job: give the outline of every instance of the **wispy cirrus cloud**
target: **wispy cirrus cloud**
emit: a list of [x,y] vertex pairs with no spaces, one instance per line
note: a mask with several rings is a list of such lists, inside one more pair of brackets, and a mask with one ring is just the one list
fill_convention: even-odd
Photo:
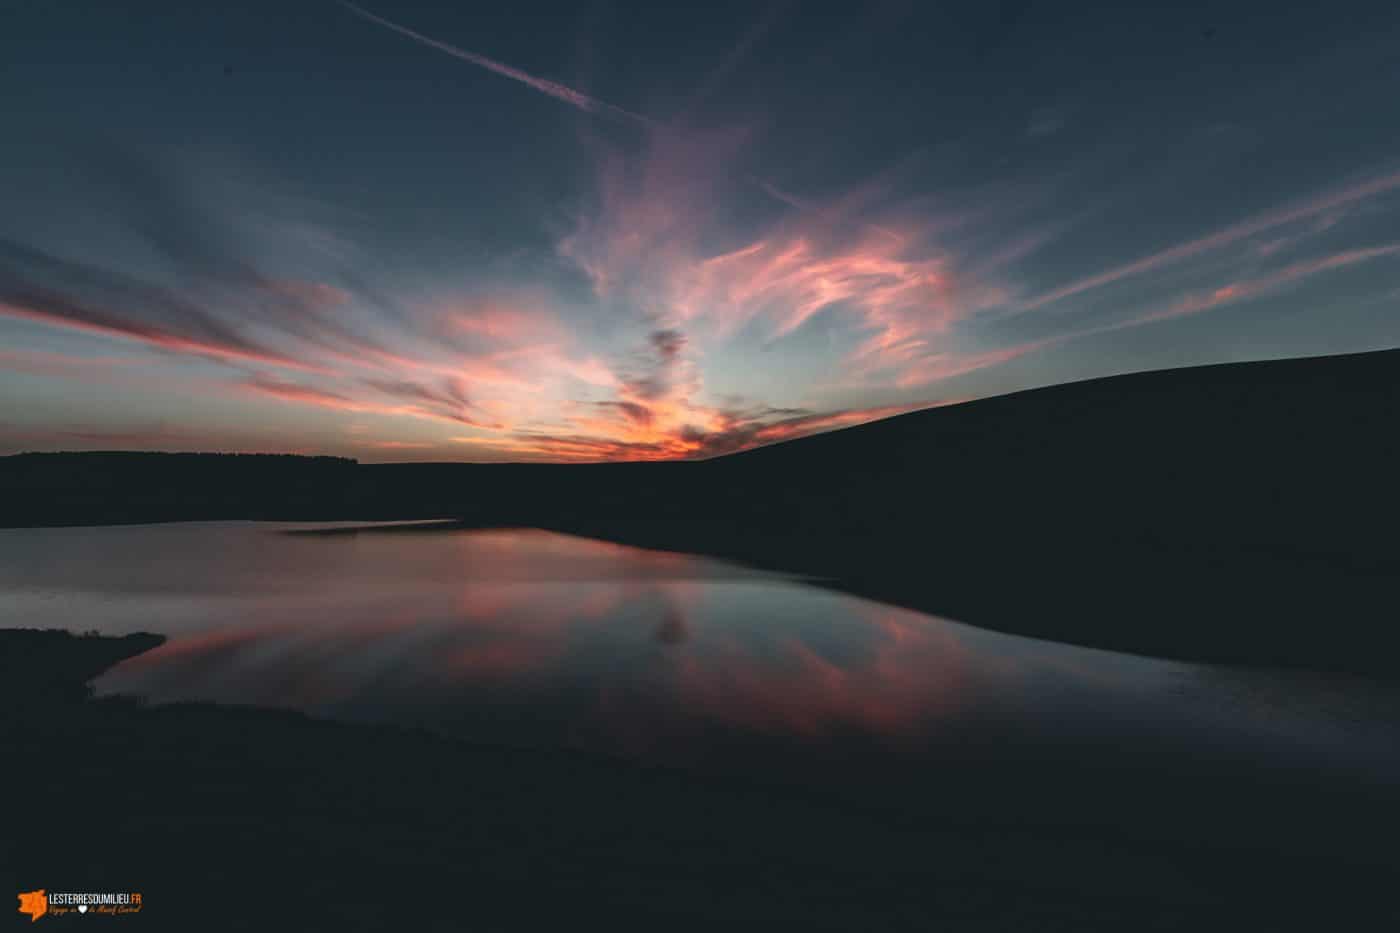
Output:
[[[0,352],[0,369],[116,385],[115,366],[93,363],[117,342],[156,376],[173,376],[221,424],[319,426],[365,451],[569,461],[706,457],[885,416],[957,395],[965,398],[1077,374],[1026,358],[1079,338],[1182,318],[1287,294],[1304,283],[1393,257],[1395,246],[1370,240],[1358,215],[1400,189],[1393,167],[1215,228],[1198,228],[1174,244],[1153,243],[1151,217],[1130,232],[1085,229],[1096,186],[1061,185],[1040,175],[1014,179],[1015,159],[973,141],[931,146],[884,137],[860,154],[797,132],[785,112],[763,115],[764,99],[745,100],[743,121],[715,116],[718,90],[774,29],[787,5],[780,2],[715,52],[715,66],[666,83],[694,86],[664,122],[443,40],[346,1],[348,27],[437,61],[440,53],[515,83],[484,81],[506,95],[523,86],[575,110],[646,129],[637,133],[578,120],[579,152],[527,154],[561,184],[588,179],[536,217],[455,211],[451,195],[491,181],[450,159],[394,163],[386,152],[383,186],[362,202],[342,183],[321,189],[328,203],[261,188],[200,153],[153,159],[98,145],[81,145],[82,199],[103,229],[94,234],[71,222],[7,225],[0,246],[0,328],[36,350]],[[1087,112],[1034,147],[1049,154],[1092,123]],[[432,209],[398,224],[415,199],[436,199]],[[1021,113],[1010,142],[1026,149]],[[1105,252],[1137,259],[1093,265]],[[356,219],[343,227],[321,222],[329,214]],[[91,356],[50,352],[86,344]]]
[[259,344],[205,309],[170,290],[101,267],[61,258],[14,241],[0,239],[0,316],[142,344],[161,350],[223,360],[314,370],[314,365]]
[[159,350],[227,362],[263,364],[302,370],[316,370],[315,366],[271,351],[245,345],[240,342],[220,343],[216,339],[172,333],[155,327],[125,321],[102,310],[72,303],[53,296],[43,296],[32,293],[20,293],[18,302],[0,300],[0,316],[33,323],[140,343]]
[[1009,359],[1086,337],[1199,315],[1231,306],[1277,296],[1324,274],[1379,260],[1400,256],[1400,244],[1386,244],[1380,246],[1349,249],[1297,261],[1255,276],[1230,280],[1212,287],[1192,290],[1153,304],[1114,313],[1096,322],[1078,326],[1048,326],[1041,329],[1046,335],[993,352]]
[[360,403],[343,394],[323,390],[312,387],[269,377],[261,376],[236,384],[239,389],[283,400],[303,403],[348,411],[362,411],[366,410]]
[[[907,386],[955,369],[947,359],[958,350],[943,338],[951,324],[1005,299],[1006,288],[980,282],[934,245],[928,235],[961,219],[895,223],[871,213],[871,206],[889,194],[889,184],[907,165],[830,201],[800,197],[740,168],[741,155],[754,133],[746,127],[700,128],[663,124],[421,33],[346,2],[356,14],[431,47],[506,76],[586,111],[620,114],[650,127],[640,158],[599,142],[598,202],[558,244],[559,254],[585,272],[600,300],[637,315],[653,327],[693,337],[687,379],[668,384],[664,393],[645,377],[615,383],[616,397],[596,402],[594,410],[612,413],[626,432],[713,425],[708,408],[695,400],[704,390],[697,377],[698,363],[715,344],[758,326],[765,340],[779,340],[798,331],[811,318],[828,311],[848,317],[864,335],[848,355],[847,366],[864,374],[885,373],[892,385]],[[733,192],[725,189],[733,177],[756,186],[800,215],[719,254],[707,245],[732,234],[721,215]],[[783,7],[776,4],[740,41],[696,93],[702,98],[770,28]],[[503,330],[516,324],[480,317],[478,326]],[[968,357],[964,370],[988,364],[994,357]],[[1023,240],[1023,253],[1040,245]],[[997,264],[988,257],[984,271]]]
[[379,394],[404,400],[397,403],[383,403],[375,399],[260,375],[234,384],[235,390],[287,402],[354,413],[373,414],[439,421],[491,431],[503,430],[505,426],[476,416],[474,407],[452,394],[435,391],[430,387],[407,381],[376,381],[371,385]]
[[1129,327],[1207,312],[1223,306],[1254,300],[1276,293],[1320,274],[1383,258],[1400,256],[1400,243],[1348,250],[1297,262],[1260,276],[1233,281],[1207,291],[1188,293],[1157,308],[1096,328],[1092,332]]
[[1087,276],[1020,302],[1017,310],[1031,311],[1070,297],[1234,245],[1244,240],[1295,222],[1321,216],[1372,198],[1389,194],[1400,188],[1400,171],[1376,176],[1344,187],[1320,194],[1288,206],[1260,214],[1201,237],[1177,244],[1134,261]]
[[[1016,308],[1016,265],[1059,234],[1056,224],[988,230],[982,206],[907,211],[895,184],[884,178],[737,226],[727,211],[751,130],[665,130],[652,133],[640,154],[601,148],[597,197],[557,243],[557,256],[587,279],[598,307],[612,315],[607,345],[590,344],[557,295],[546,289],[487,289],[398,305],[390,315],[351,281],[323,281],[264,271],[231,235],[193,246],[168,236],[153,238],[179,284],[62,257],[35,246],[0,240],[0,316],[224,365],[241,376],[207,388],[266,403],[424,422],[467,432],[377,448],[375,436],[358,437],[361,448],[441,455],[454,444],[490,459],[575,460],[705,458],[923,407],[927,388],[1090,335],[1192,315],[1284,292],[1316,276],[1396,255],[1397,245],[1362,247],[1309,257],[1292,245],[1254,253],[1263,262],[1299,255],[1293,263],[1078,325],[1057,315],[1041,319],[1040,334],[1003,344],[965,339],[984,311]],[[724,402],[723,364],[736,349],[759,346],[782,353],[818,323],[840,351],[811,386],[903,393],[899,404],[836,406]],[[1314,218],[1400,187],[1399,176],[1380,176],[1157,254],[1159,258],[1087,277],[1086,283],[1118,281],[1219,249],[1293,221]],[[80,364],[34,352],[22,360],[0,355],[0,368],[91,380]],[[177,229],[201,226],[199,208],[176,201],[138,209],[136,226],[163,215]]]
[[[824,202],[781,193],[798,210],[779,214],[758,230],[737,233],[724,209],[733,198],[734,171],[752,134],[744,129],[697,131],[672,128],[652,134],[640,156],[604,148],[600,156],[597,202],[558,243],[559,254],[585,274],[600,300],[631,310],[657,326],[684,331],[698,354],[723,353],[725,344],[743,340],[776,343],[794,335],[819,316],[829,315],[857,335],[842,363],[848,370],[902,385],[933,369],[927,362],[961,352],[951,333],[954,325],[1009,300],[1011,286],[994,278],[1010,259],[1034,252],[1046,239],[1022,234],[983,253],[949,240],[976,215],[958,208],[916,215],[884,207],[896,195],[895,178],[879,178]],[[716,250],[714,244],[727,240],[733,245]]]

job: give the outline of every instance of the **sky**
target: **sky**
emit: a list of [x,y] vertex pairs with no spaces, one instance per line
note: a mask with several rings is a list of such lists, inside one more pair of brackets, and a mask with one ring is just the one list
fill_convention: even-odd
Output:
[[1368,350],[1400,345],[1400,10],[1393,4],[1090,4],[1003,2],[458,4],[378,0],[216,4],[55,1],[0,9],[0,453],[108,448],[333,453],[365,460],[580,461],[706,457],[935,405],[1111,374],[1187,365]]

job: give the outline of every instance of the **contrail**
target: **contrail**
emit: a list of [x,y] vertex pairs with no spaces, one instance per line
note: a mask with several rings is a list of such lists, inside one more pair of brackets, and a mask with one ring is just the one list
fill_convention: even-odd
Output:
[[748,55],[752,49],[772,28],[781,14],[785,12],[790,0],[776,0],[759,21],[752,26],[740,39],[738,43],[690,97],[684,109],[688,111],[695,109],[703,100],[709,96]]
[[534,76],[508,65],[435,39],[379,16],[348,0],[338,0],[342,5],[363,19],[387,28],[440,51],[526,85],[540,92],[565,102],[585,112],[609,115],[650,127],[658,126],[649,118],[590,96],[560,83]]
[[[416,41],[455,57],[519,82],[586,112],[613,116],[653,129],[662,129],[665,125],[648,117],[596,98],[557,82],[534,76],[508,65],[435,39],[377,15],[348,0],[337,0],[340,4],[361,18],[399,33]],[[785,192],[765,180],[750,175],[746,178],[777,200],[803,211],[814,210],[813,205]],[[767,31],[776,15],[786,4],[778,2],[759,26],[745,37],[736,53],[731,53],[730,60],[743,52]],[[720,76],[733,65],[732,61],[726,60],[717,72]],[[701,92],[705,94],[716,79],[712,79]]]

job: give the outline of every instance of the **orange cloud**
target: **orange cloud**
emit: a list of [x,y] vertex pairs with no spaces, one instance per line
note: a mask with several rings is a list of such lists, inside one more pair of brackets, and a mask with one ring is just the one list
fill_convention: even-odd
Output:
[[641,460],[690,459],[712,457],[892,416],[927,406],[918,404],[876,407],[823,413],[758,411],[749,413],[692,407],[685,410],[685,416],[694,422],[675,427],[658,427],[654,423],[582,418],[572,424],[581,433],[559,434],[525,431],[487,441],[473,437],[453,437],[457,443],[486,444],[492,448],[524,459],[587,462]]

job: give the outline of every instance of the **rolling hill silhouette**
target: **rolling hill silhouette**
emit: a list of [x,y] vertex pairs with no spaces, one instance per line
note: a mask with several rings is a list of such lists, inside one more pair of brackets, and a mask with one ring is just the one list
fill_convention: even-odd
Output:
[[814,577],[847,591],[1005,631],[1134,652],[1198,660],[1393,673],[1400,669],[1392,582],[1400,571],[1400,485],[1400,349],[1352,355],[1219,365],[1109,377],[931,409],[705,461],[582,465],[504,464],[360,464],[344,459],[182,454],[28,454],[0,459],[0,480],[9,493],[0,509],[0,526],[199,519],[370,520],[453,517],[468,525],[531,525],[639,545],[706,553]]

